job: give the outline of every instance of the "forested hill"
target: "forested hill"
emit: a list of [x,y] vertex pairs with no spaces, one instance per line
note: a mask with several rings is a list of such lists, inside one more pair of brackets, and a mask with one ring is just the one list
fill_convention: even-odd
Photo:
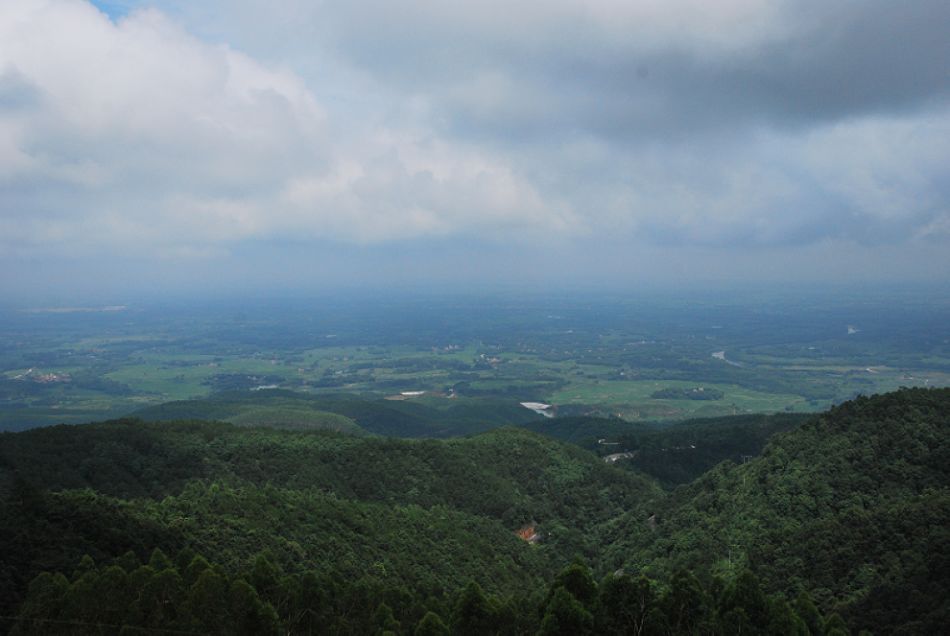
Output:
[[410,438],[419,437],[441,438],[468,435],[497,427],[545,419],[540,415],[524,408],[514,398],[470,397],[420,397],[409,400],[389,399],[371,395],[337,394],[312,395],[293,391],[275,390],[219,392],[206,398],[170,402],[137,410],[132,416],[148,421],[209,420],[227,421],[242,426],[264,426],[299,430],[326,429],[347,432]]
[[[509,525],[553,518],[555,508],[574,522],[585,525],[607,517],[658,490],[649,479],[614,469],[581,449],[515,428],[498,429],[470,438],[447,441],[356,437],[324,431],[296,432],[266,429],[246,429],[215,422],[183,422],[147,423],[132,419],[80,426],[57,426],[0,436],[0,490],[9,491],[14,476],[42,490],[87,489],[118,498],[158,498],[178,494],[195,479],[244,486],[316,490],[347,499],[428,506],[443,505],[501,519]],[[588,505],[603,506],[610,502],[608,510],[585,510]]]
[[767,588],[792,594],[808,588],[820,605],[841,610],[852,626],[886,633],[905,625],[908,633],[942,633],[950,621],[950,390],[906,389],[893,393],[850,401],[810,420],[794,431],[774,436],[760,457],[739,465],[726,461],[690,485],[675,490],[655,511],[655,532],[642,534],[643,515],[628,515],[617,531],[618,540],[609,550],[626,557],[628,566],[663,578],[679,568],[724,575],[748,565],[761,577]]
[[566,417],[523,424],[522,428],[574,443],[604,456],[619,453],[627,455],[617,466],[652,476],[667,487],[690,482],[723,460],[742,461],[759,454],[769,439],[776,433],[793,429],[805,421],[810,415],[782,413],[778,414],[749,414],[712,418],[697,418],[674,423],[662,422],[627,422],[618,418],[609,419],[594,417]]
[[[0,521],[5,578],[0,581],[7,616],[26,592],[28,581],[43,570],[72,573],[83,554],[105,563],[129,550],[146,561],[155,547],[172,556],[187,548],[216,563],[232,576],[245,570],[264,552],[285,572],[311,573],[346,589],[333,601],[339,609],[362,590],[410,590],[419,603],[402,603],[396,610],[410,616],[430,596],[453,595],[473,580],[489,592],[507,596],[537,591],[575,556],[590,560],[599,548],[596,528],[660,491],[649,479],[612,468],[587,451],[518,429],[500,429],[471,438],[450,441],[362,438],[322,431],[307,432],[244,428],[223,423],[195,422],[146,423],[133,419],[81,426],[59,426],[0,436],[0,482],[4,495]],[[543,538],[543,546],[532,546],[515,534],[521,527],[532,526]]]
[[665,492],[652,478],[607,464],[589,451],[520,429],[506,427],[460,440],[409,440],[360,437],[327,431],[292,431],[196,421],[149,423],[134,419],[0,435],[0,615],[15,633],[110,633],[123,625],[204,633],[443,633],[447,626],[457,633],[735,633],[844,634],[849,627],[879,633],[940,633],[950,621],[950,390],[909,389],[844,404],[772,437],[759,456],[739,464],[725,461],[690,483]]

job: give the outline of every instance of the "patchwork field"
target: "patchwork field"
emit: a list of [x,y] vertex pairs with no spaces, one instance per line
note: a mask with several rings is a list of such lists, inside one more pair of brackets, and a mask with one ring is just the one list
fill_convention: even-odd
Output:
[[[490,398],[511,406],[526,401],[553,404],[558,415],[604,415],[636,421],[754,413],[816,411],[859,394],[886,392],[902,386],[950,386],[950,308],[939,296],[903,298],[892,295],[857,303],[815,294],[806,301],[741,297],[684,301],[666,296],[588,299],[585,303],[560,298],[422,300],[417,298],[353,299],[346,303],[299,302],[165,307],[129,304],[123,311],[69,313],[0,311],[0,428],[12,430],[62,422],[73,423],[113,417],[167,402],[276,388],[311,396],[346,393],[432,403],[461,398]],[[240,422],[307,420],[309,413],[242,414]]]

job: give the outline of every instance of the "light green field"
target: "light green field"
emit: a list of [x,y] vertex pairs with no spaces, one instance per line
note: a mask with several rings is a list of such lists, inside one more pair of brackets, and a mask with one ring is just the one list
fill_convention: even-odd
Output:
[[[319,380],[326,372],[342,374],[343,384],[326,390],[377,391],[386,395],[402,390],[441,390],[457,381],[457,373],[450,369],[418,369],[393,367],[393,361],[417,361],[422,365],[450,360],[470,364],[481,360],[479,346],[471,344],[457,350],[431,352],[411,347],[330,347],[305,350],[294,356],[263,352],[250,356],[232,357],[146,351],[135,354],[133,362],[107,374],[108,378],[127,385],[135,391],[138,404],[207,396],[211,392],[210,381],[217,374],[260,376],[276,375],[306,383]],[[620,369],[614,365],[582,363],[571,360],[547,360],[533,353],[495,350],[486,356],[500,360],[490,368],[467,372],[471,388],[481,391],[525,391],[525,399],[541,397],[546,402],[561,405],[589,405],[628,419],[667,419],[758,412],[807,411],[826,406],[793,394],[761,392],[734,384],[670,380],[617,380]],[[799,358],[777,360],[764,354],[749,356],[764,368],[818,374],[835,374],[866,393],[889,391],[905,385],[950,384],[950,374],[927,371],[909,379],[906,371],[881,366],[870,372],[865,368]],[[723,399],[713,401],[652,399],[650,394],[662,388],[688,388],[704,386],[722,391]],[[234,423],[266,423],[268,417],[290,424],[298,422],[346,428],[347,422],[325,422],[317,416],[294,412],[279,415],[247,414]],[[116,403],[86,395],[82,406],[92,412]],[[551,381],[567,381],[567,386],[550,392]],[[71,367],[42,371],[72,372]],[[6,371],[7,378],[27,370]],[[386,389],[375,386],[376,382],[386,382]],[[347,382],[348,376],[360,381]]]
[[[889,391],[904,386],[950,386],[947,340],[908,350],[903,340],[885,346],[878,336],[783,342],[735,331],[727,338],[698,319],[679,327],[659,320],[629,328],[586,329],[573,318],[565,319],[563,331],[544,318],[528,329],[512,323],[516,330],[508,331],[504,312],[480,334],[463,339],[441,334],[407,338],[400,325],[388,341],[378,336],[386,331],[385,317],[360,340],[342,330],[311,331],[288,338],[279,319],[251,324],[215,319],[198,326],[190,321],[136,329],[124,323],[98,334],[92,327],[65,335],[44,331],[28,345],[9,349],[0,370],[0,392],[0,422],[43,421],[81,421],[131,412],[144,405],[206,397],[219,392],[242,391],[268,385],[309,394],[357,393],[379,398],[414,390],[479,399],[488,397],[552,403],[568,413],[614,414],[629,419],[671,419],[739,413],[818,410],[856,395]],[[251,423],[345,427],[348,423],[301,411],[242,414],[237,423]],[[700,385],[722,391],[721,400],[655,399],[650,395],[663,388],[692,388]],[[59,382],[41,382],[37,375],[52,373],[72,376]],[[712,359],[710,354],[721,349],[735,365]],[[318,334],[341,333],[339,341]],[[33,373],[25,375],[34,359]]]
[[150,394],[170,400],[178,400],[207,395],[210,391],[209,387],[202,384],[218,371],[207,367],[171,367],[136,364],[108,373],[106,377],[129,386],[136,392]]
[[[803,397],[794,395],[762,393],[735,385],[664,380],[660,381],[599,381],[574,383],[551,394],[548,399],[553,404],[573,404],[600,405],[626,419],[678,418],[682,417],[711,416],[752,412],[801,411],[811,410]],[[651,394],[663,388],[692,388],[698,386],[720,390],[725,395],[719,400],[675,400],[650,398]]]
[[342,415],[304,408],[282,407],[249,407],[242,409],[241,413],[224,420],[239,426],[262,426],[295,430],[324,429],[359,434],[364,432],[353,420]]

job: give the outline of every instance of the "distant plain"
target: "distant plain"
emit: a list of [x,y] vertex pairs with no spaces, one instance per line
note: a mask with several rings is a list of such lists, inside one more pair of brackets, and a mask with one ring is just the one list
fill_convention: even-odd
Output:
[[[307,396],[350,394],[367,399],[398,399],[442,409],[467,402],[473,410],[536,401],[554,405],[557,415],[595,415],[632,421],[667,420],[751,413],[818,411],[859,394],[881,393],[903,386],[950,386],[950,301],[928,290],[888,290],[860,293],[808,289],[797,294],[757,291],[587,295],[351,296],[296,300],[161,304],[137,303],[88,311],[5,308],[0,319],[0,429],[14,430],[59,423],[77,423],[120,416],[172,401],[203,399],[226,393],[283,389]],[[270,414],[258,409],[231,416],[239,423],[301,423],[315,419],[332,428],[347,428],[346,420],[310,412],[312,407],[283,404]]]

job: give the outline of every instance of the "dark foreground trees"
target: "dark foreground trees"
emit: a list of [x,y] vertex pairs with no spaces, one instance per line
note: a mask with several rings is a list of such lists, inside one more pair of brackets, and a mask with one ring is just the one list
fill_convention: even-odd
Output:
[[766,595],[754,575],[746,570],[729,583],[715,579],[706,587],[691,572],[678,572],[666,587],[643,576],[613,574],[597,584],[586,566],[576,563],[563,570],[546,590],[521,590],[505,598],[487,594],[475,581],[453,596],[433,597],[403,589],[372,588],[367,582],[336,580],[315,573],[285,574],[263,554],[238,576],[229,576],[219,567],[185,549],[174,561],[156,549],[144,565],[131,553],[98,567],[86,556],[71,575],[45,572],[34,579],[10,634],[141,634],[167,632],[246,635],[291,634],[412,634],[416,636],[519,634],[582,636],[586,634],[750,634],[825,635],[849,633],[838,615],[822,617],[806,593],[791,604],[783,597]]

